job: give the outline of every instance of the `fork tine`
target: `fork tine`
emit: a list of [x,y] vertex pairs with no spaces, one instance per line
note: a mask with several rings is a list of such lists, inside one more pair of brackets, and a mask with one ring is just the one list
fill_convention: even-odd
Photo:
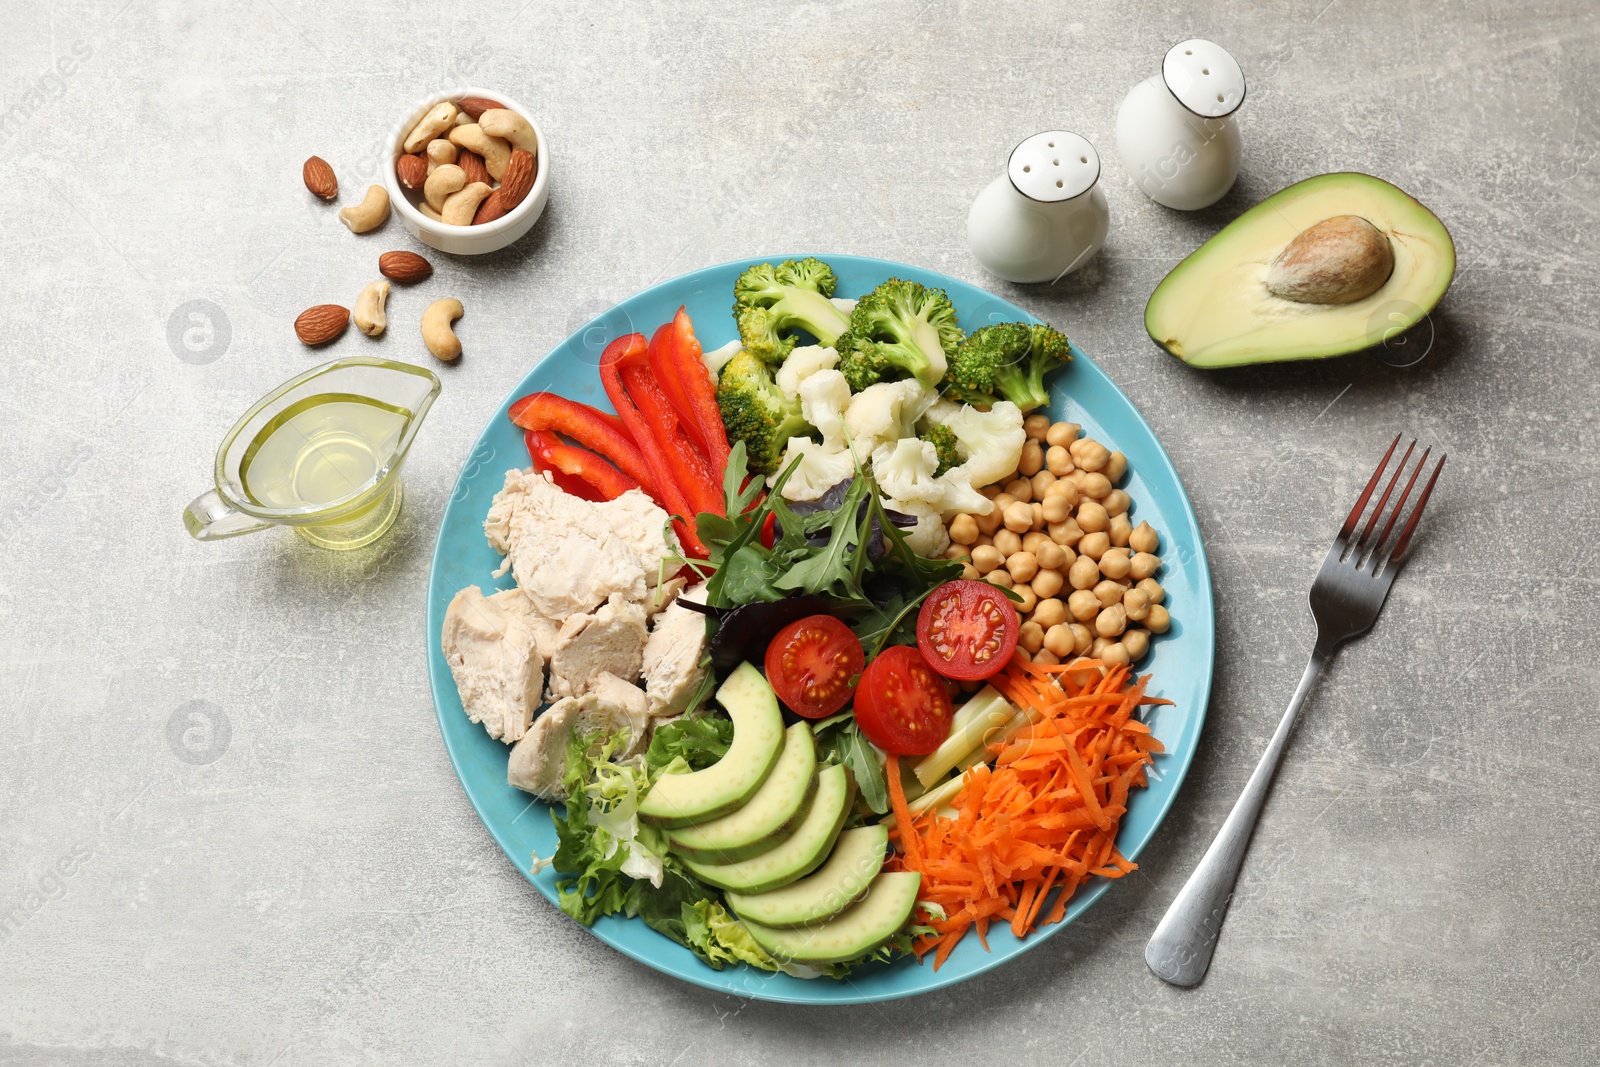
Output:
[[1403,561],[1415,529],[1448,455],[1442,453],[1420,497],[1406,524],[1390,556],[1390,563],[1397,565]]
[[1383,512],[1393,490],[1413,453],[1417,439],[1413,439],[1390,479],[1382,495],[1367,522],[1357,543],[1358,548],[1365,546],[1372,531]]
[[1397,434],[1368,483],[1356,504],[1342,526],[1339,537],[1348,538],[1355,528],[1374,490],[1402,435]]
[[1425,450],[1415,466],[1402,494],[1396,503],[1377,541],[1371,547],[1375,557],[1386,541],[1400,514],[1404,511],[1406,502],[1428,460],[1431,448]]

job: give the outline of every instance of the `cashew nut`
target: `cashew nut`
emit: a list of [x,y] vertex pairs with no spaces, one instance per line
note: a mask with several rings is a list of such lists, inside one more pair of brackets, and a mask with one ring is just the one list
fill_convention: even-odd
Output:
[[497,181],[501,180],[510,157],[511,147],[506,140],[486,134],[480,125],[475,123],[453,128],[449,134],[449,139],[457,145],[475,152],[484,157],[486,166],[492,178]]
[[381,185],[370,185],[363,200],[359,204],[341,209],[337,215],[353,233],[361,234],[382,226],[389,216],[390,207],[388,194]]
[[426,308],[421,319],[421,333],[430,352],[442,361],[452,361],[461,355],[462,346],[452,329],[452,322],[463,315],[463,307],[459,300],[448,298],[435,301]]
[[385,306],[390,287],[389,280],[379,280],[370,283],[361,291],[355,303],[352,317],[355,324],[363,333],[370,337],[377,337],[383,333],[387,323]]
[[467,186],[467,178],[463,169],[454,163],[440,165],[427,178],[424,185],[424,199],[427,204],[442,213],[444,203],[449,196]]
[[482,112],[477,123],[486,134],[508,140],[513,146],[524,150],[537,157],[537,137],[531,124],[520,114],[506,109],[493,109]]
[[458,148],[447,139],[439,138],[429,142],[426,148],[426,152],[428,159],[428,172],[430,176],[438,166],[455,163],[458,155]]
[[454,126],[460,126],[472,123],[474,120],[467,112],[458,110],[458,114],[455,117],[452,124]]
[[470,226],[480,203],[494,191],[490,186],[481,182],[474,182],[447,197],[440,211],[443,221],[448,225]]
[[441,101],[430,109],[414,127],[403,143],[403,150],[407,153],[417,153],[430,141],[438,137],[445,131],[450,129],[458,113],[456,105],[449,101]]

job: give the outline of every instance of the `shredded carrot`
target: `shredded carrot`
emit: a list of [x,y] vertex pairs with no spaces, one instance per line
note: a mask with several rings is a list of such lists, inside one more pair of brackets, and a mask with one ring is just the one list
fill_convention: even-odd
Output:
[[940,815],[936,809],[910,816],[896,757],[888,757],[886,769],[898,850],[893,865],[922,873],[920,900],[943,909],[945,915],[913,946],[919,958],[931,952],[937,970],[969,929],[974,929],[986,949],[989,924],[1003,920],[1018,938],[1064,918],[1068,900],[1090,876],[1121,877],[1137,868],[1116,850],[1114,842],[1132,788],[1146,785],[1145,768],[1163,748],[1134,713],[1139,707],[1172,703],[1145,695],[1150,676],[1135,679],[1126,668],[1083,658],[1067,665],[1034,665],[1018,657],[989,682],[1032,720],[1005,742],[989,747],[994,764],[978,763],[965,772],[963,789],[948,803],[955,815]]

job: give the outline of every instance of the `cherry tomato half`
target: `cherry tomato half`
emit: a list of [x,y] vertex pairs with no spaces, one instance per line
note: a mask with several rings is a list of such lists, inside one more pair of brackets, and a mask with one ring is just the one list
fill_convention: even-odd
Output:
[[860,641],[843,622],[833,616],[820,614],[803,618],[784,627],[769,644],[765,656],[765,670],[769,682],[783,704],[805,719],[825,718],[839,711],[851,699],[853,678],[862,672],[864,653]]
[[917,650],[910,646],[893,646],[884,650],[864,671],[855,693],[854,710],[857,722],[864,736],[879,748],[892,755],[923,755],[931,753],[950,735],[953,719],[952,705],[945,683]]
[[1010,661],[1018,639],[1020,623],[1016,609],[1002,591],[988,582],[962,579],[945,583],[929,595],[920,609],[917,625],[917,644],[922,654],[933,667],[947,677],[964,680],[984,679],[995,675]]

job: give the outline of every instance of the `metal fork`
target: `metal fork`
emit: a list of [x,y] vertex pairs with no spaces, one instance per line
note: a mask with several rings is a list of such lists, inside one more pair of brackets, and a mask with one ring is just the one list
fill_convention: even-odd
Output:
[[[1418,459],[1397,501],[1384,520],[1385,508],[1416,447],[1413,439],[1357,537],[1357,528],[1401,438],[1397,435],[1334,539],[1311,588],[1309,600],[1318,631],[1317,641],[1298,687],[1267,748],[1221,830],[1155,930],[1144,955],[1151,970],[1164,981],[1184,987],[1197,985],[1206,973],[1252,832],[1302,704],[1339,646],[1371,629],[1406,558],[1415,529],[1445,462],[1442,454],[1388,553],[1383,550],[1428,459],[1430,448]],[[1380,518],[1383,526],[1374,539]]]

